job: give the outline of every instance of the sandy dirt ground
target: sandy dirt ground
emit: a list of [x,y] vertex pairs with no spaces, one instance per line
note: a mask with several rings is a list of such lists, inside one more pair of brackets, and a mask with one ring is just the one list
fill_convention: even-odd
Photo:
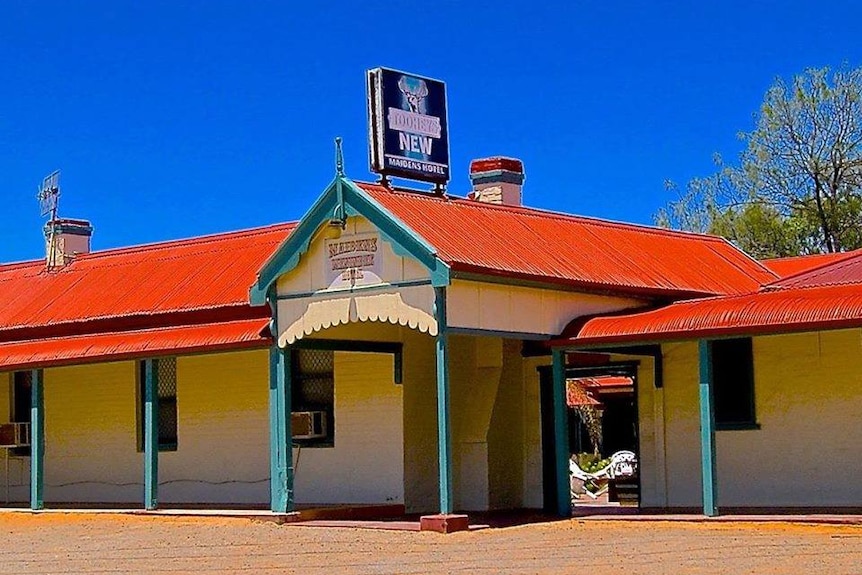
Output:
[[595,521],[565,520],[444,535],[428,533],[284,525],[231,518],[164,518],[104,515],[39,515],[11,514],[0,518],[0,573],[298,573],[307,574],[364,573],[520,573],[718,574],[741,573],[772,574],[862,574],[862,526],[782,524]]

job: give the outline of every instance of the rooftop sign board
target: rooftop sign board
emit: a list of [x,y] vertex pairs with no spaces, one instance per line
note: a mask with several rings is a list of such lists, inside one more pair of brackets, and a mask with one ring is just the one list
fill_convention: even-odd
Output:
[[382,175],[445,184],[449,179],[449,153],[446,96],[445,84],[440,81],[384,68],[378,68],[367,71],[367,85],[371,170]]

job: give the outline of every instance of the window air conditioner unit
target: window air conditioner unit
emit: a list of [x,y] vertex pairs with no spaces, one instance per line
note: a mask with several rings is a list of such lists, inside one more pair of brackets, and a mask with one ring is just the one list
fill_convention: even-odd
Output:
[[317,439],[326,437],[328,429],[327,413],[324,411],[304,411],[300,412],[292,412],[291,418],[292,439]]
[[0,426],[0,448],[4,448],[25,447],[30,445],[30,423],[2,423]]

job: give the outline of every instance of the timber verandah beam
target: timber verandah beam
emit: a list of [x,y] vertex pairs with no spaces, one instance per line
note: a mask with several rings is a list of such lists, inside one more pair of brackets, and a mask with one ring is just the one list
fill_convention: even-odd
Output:
[[305,349],[370,353],[391,354],[393,358],[393,379],[395,384],[403,384],[403,343],[399,342],[323,339],[298,339],[290,346],[294,349]]
[[270,423],[271,510],[275,513],[288,513],[294,511],[294,494],[293,485],[294,475],[292,451],[292,431],[290,423],[292,376],[292,350],[290,346],[283,349],[274,344],[270,351],[270,374],[269,397]]
[[712,517],[719,515],[717,504],[716,464],[714,399],[713,386],[712,351],[712,342],[708,340],[698,340],[699,389],[699,403],[701,444],[703,514]]
[[44,458],[45,446],[44,423],[44,372],[40,369],[31,371],[31,433],[30,437],[31,451],[30,506],[32,510],[41,510],[44,506]]
[[144,364],[144,488],[144,506],[146,510],[155,510],[158,506],[158,470],[159,448],[159,424],[158,379],[158,359],[145,359]]
[[437,398],[439,476],[440,506],[440,515],[449,515],[453,513],[452,458],[449,400],[448,332],[447,317],[447,300],[446,287],[435,287],[435,297],[434,308],[438,331],[436,338],[436,364]]
[[267,299],[271,309],[271,317],[269,328],[274,340],[269,354],[269,417],[270,439],[270,489],[271,511],[275,513],[291,513],[294,509],[294,475],[292,451],[291,407],[292,393],[292,345],[283,349],[278,346],[278,310],[275,289],[271,285]]
[[554,433],[556,483],[557,490],[556,497],[558,515],[562,517],[570,517],[572,512],[570,473],[569,469],[570,453],[568,431],[568,410],[566,400],[566,367],[565,350],[557,348],[552,351],[553,391]]

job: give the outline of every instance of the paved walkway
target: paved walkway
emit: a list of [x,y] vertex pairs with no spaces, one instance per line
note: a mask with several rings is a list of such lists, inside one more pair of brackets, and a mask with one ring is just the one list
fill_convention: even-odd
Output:
[[862,573],[862,526],[787,523],[587,520],[548,521],[507,528],[491,528],[445,536],[433,533],[345,528],[319,528],[238,518],[125,516],[105,514],[1,514],[0,519],[0,573],[300,573],[304,575],[344,573],[586,573],[655,574],[671,572],[675,575],[732,573],[857,575]]

